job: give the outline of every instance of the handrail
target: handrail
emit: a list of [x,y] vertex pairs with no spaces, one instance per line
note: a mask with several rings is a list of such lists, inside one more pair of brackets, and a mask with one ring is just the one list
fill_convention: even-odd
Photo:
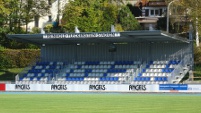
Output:
[[168,82],[171,83],[172,83],[172,81],[176,78],[174,77],[180,75],[181,72],[183,72],[183,67],[187,67],[185,66],[190,63],[190,59],[189,61],[190,57],[190,55],[185,55],[185,56],[180,62],[174,69],[171,73],[169,77],[168,78]]

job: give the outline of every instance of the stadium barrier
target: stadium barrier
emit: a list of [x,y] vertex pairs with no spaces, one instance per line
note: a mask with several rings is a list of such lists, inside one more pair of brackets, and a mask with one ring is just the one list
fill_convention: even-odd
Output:
[[[117,85],[107,84],[103,85],[105,84],[83,84],[6,84],[5,91],[61,91],[80,92],[201,92],[201,85],[197,85],[179,84],[166,84],[140,85],[121,84]],[[1,86],[2,88],[2,85]]]

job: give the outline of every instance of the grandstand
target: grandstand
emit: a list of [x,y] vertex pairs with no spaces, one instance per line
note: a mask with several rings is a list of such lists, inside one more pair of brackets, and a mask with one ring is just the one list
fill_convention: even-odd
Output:
[[155,30],[157,31],[140,31],[118,32],[102,32],[80,33],[70,33],[48,34],[22,34],[8,35],[8,38],[23,42],[27,42],[41,46],[41,58],[28,67],[21,73],[16,76],[16,84],[151,84],[178,84],[191,68],[193,63],[192,45],[190,40],[186,38],[182,38],[175,35],[168,34],[164,32]]

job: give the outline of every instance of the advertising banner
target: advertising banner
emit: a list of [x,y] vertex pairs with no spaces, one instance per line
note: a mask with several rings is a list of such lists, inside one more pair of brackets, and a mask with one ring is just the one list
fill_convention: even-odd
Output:
[[147,85],[141,84],[5,84],[0,84],[0,90],[3,91],[44,91],[64,91],[89,92],[201,92],[201,85],[196,85],[178,84],[159,84],[161,85],[155,84],[151,84]]
[[159,86],[159,90],[187,90],[188,89],[188,85],[186,84],[160,84]]
[[5,91],[5,84],[4,83],[0,83],[0,91]]

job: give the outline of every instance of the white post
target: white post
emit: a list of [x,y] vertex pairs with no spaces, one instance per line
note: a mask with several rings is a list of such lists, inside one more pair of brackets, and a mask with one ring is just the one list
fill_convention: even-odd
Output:
[[196,45],[198,48],[199,44],[199,39],[198,26],[198,18],[196,16]]
[[166,24],[167,29],[166,27],[166,32],[169,33],[169,11],[170,5],[174,2],[179,0],[174,0],[170,2],[167,7],[167,24],[166,22],[167,26]]

